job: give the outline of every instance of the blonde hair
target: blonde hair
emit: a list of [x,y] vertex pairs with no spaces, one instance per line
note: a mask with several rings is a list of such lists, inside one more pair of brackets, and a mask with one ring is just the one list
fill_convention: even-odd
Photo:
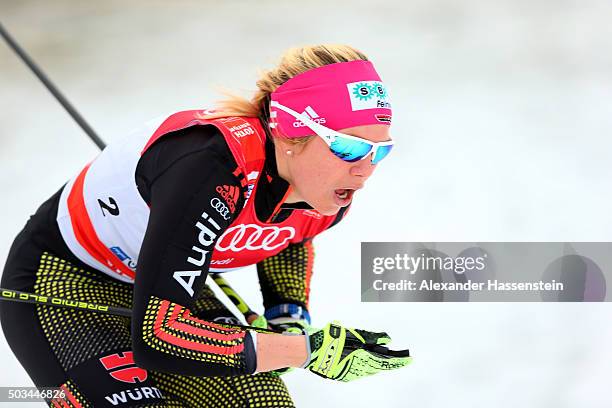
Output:
[[[258,89],[250,100],[240,96],[225,92],[226,98],[216,103],[214,113],[202,117],[209,119],[230,116],[258,117],[262,122],[267,134],[269,134],[268,122],[270,94],[291,78],[312,69],[335,63],[359,60],[368,60],[367,56],[361,52],[347,45],[326,44],[328,45],[317,45],[292,48],[285,52],[277,66],[273,69],[262,71],[256,83]],[[306,143],[312,136],[298,138],[293,138],[289,141],[296,143]]]

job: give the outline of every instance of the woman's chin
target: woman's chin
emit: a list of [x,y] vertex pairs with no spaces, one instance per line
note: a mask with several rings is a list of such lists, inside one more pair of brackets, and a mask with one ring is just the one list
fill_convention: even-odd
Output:
[[314,199],[310,200],[305,198],[303,198],[304,203],[305,202],[315,210],[319,213],[324,216],[332,216],[337,214],[342,207],[337,201],[334,196],[330,197],[326,197],[319,199]]
[[337,205],[334,203],[329,203],[331,204],[317,206],[313,205],[311,205],[316,211],[325,216],[331,216],[336,215],[339,211],[341,207]]

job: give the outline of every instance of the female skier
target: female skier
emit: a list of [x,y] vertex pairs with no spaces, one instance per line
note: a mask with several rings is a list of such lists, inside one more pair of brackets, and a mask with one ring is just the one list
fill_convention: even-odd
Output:
[[[308,302],[314,252],[312,239],[342,220],[354,196],[392,147],[389,131],[391,108],[384,84],[364,54],[348,46],[325,45],[288,50],[277,67],[262,74],[251,101],[235,97],[220,103],[216,110],[182,111],[149,123],[121,142],[113,143],[37,210],[17,237],[8,256],[1,282],[2,287],[49,296],[133,308],[132,319],[85,311],[15,303],[3,303],[0,313],[2,327],[10,347],[38,387],[61,387],[62,396],[48,401],[52,407],[293,407],[293,402],[279,375],[289,367],[301,367],[329,379],[345,381],[404,366],[411,359],[378,354],[371,347],[391,341],[387,334],[347,328],[333,322],[319,330],[309,326]],[[233,317],[205,283],[208,271],[227,271],[256,263],[269,327],[285,334],[263,333],[229,324]]]

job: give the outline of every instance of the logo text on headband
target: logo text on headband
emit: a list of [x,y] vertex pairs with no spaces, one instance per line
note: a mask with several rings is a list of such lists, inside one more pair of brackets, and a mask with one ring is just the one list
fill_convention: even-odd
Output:
[[391,109],[391,104],[389,100],[387,89],[383,83],[378,81],[360,81],[346,84],[351,103],[352,111],[371,109],[384,108]]
[[[322,125],[326,123],[326,119],[324,117],[320,117],[314,110],[311,106],[307,106],[301,114],[306,116],[315,122],[320,124]],[[297,128],[306,126],[302,121],[298,120],[297,120],[293,122],[293,127]]]

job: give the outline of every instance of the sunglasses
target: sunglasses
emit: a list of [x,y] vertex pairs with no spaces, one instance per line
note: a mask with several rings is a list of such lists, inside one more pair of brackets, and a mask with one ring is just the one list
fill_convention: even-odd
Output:
[[361,138],[341,133],[328,128],[312,120],[305,115],[297,112],[275,101],[271,101],[270,105],[290,115],[301,122],[324,140],[329,147],[331,152],[337,157],[347,162],[354,162],[365,159],[371,154],[372,156],[371,162],[374,166],[388,155],[394,145],[394,141],[374,142]]

